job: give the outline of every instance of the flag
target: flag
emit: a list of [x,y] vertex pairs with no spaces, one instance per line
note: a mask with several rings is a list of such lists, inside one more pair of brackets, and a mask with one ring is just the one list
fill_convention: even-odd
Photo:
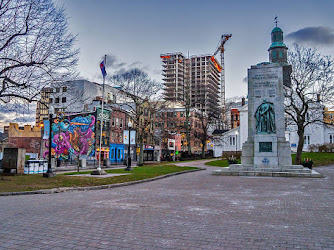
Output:
[[105,63],[103,60],[100,64],[100,68],[102,72],[103,77],[104,77],[108,74],[107,73],[105,69]]

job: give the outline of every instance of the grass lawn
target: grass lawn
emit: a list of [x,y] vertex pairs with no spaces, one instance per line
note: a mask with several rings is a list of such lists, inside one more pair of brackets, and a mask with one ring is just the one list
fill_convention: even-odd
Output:
[[[227,159],[218,159],[220,160],[216,160],[205,163],[205,165],[214,166],[221,167],[225,167],[229,166],[228,161],[227,163]],[[238,159],[238,164],[240,164],[240,159]]]
[[110,184],[127,182],[145,179],[167,174],[177,172],[194,169],[198,169],[195,167],[180,167],[173,165],[159,165],[157,166],[150,166],[136,167],[130,172],[123,169],[106,170],[107,173],[126,173],[130,175],[117,176],[105,178],[91,177],[84,177],[70,176],[74,174],[78,174],[91,173],[91,171],[87,172],[81,172],[79,173],[75,172],[64,174],[59,173],[54,178],[44,178],[41,174],[9,176],[0,177],[0,192],[7,192],[28,191],[44,189],[48,189],[62,187],[77,187],[94,186]]
[[[315,152],[303,152],[302,155],[302,160],[307,159],[307,158],[312,159],[313,163],[313,167],[320,166],[324,166],[332,164],[334,164],[334,153],[329,153],[319,152],[321,153]],[[292,154],[292,161],[294,164],[295,155],[296,154]]]
[[[324,166],[332,164],[334,164],[334,153],[322,153],[314,152],[305,152],[303,153],[302,154],[302,160],[307,159],[307,158],[312,159],[313,163],[313,167],[320,166]],[[227,167],[228,165],[228,163],[226,159],[218,159],[220,160],[216,160],[208,162],[204,165],[223,167]],[[296,154],[292,154],[292,161],[294,164],[295,155]],[[240,163],[240,159],[238,159],[238,163]]]

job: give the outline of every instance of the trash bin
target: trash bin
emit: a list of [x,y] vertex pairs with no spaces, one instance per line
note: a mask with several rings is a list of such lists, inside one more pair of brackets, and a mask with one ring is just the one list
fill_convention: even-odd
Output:
[[103,162],[103,166],[110,167],[110,161],[107,157],[107,159],[104,159]]

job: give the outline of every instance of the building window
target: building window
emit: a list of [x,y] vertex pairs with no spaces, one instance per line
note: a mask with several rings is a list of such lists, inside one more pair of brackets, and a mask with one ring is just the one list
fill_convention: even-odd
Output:
[[230,136],[230,146],[234,146],[236,141],[236,140],[235,136]]
[[329,138],[329,142],[332,143],[333,143],[333,135],[330,135]]
[[49,98],[49,103],[53,103],[53,98]]
[[116,126],[119,126],[119,120],[120,119],[116,118]]
[[59,93],[60,92],[60,88],[58,86],[56,89],[56,93]]
[[115,118],[112,118],[112,127],[116,126],[115,125]]
[[279,51],[279,58],[283,58],[283,52],[281,51]]
[[310,143],[310,135],[305,135],[304,138],[304,145],[309,145]]
[[123,119],[121,117],[120,122],[120,128],[123,128]]
[[62,103],[66,103],[66,97],[62,97]]
[[62,90],[63,92],[67,92],[67,87],[63,87]]
[[59,98],[57,98],[59,97],[55,98],[55,103],[59,103]]
[[273,51],[272,54],[273,59],[276,59],[277,57],[276,51]]

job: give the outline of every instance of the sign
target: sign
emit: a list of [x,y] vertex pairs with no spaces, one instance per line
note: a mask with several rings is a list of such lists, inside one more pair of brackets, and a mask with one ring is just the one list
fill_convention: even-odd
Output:
[[259,152],[272,152],[272,142],[259,142]]
[[[111,118],[111,111],[104,109],[103,112],[103,118],[104,122],[106,120],[110,120]],[[101,108],[97,108],[97,120],[101,120],[102,116]]]
[[291,147],[296,147],[297,146],[294,142],[293,144],[292,142]]
[[149,145],[145,145],[145,150],[154,150],[154,146]]
[[174,152],[175,148],[175,139],[168,139],[168,148],[169,150],[173,150]]
[[50,121],[48,120],[43,120],[44,126],[44,132],[43,139],[49,139],[50,133]]
[[[132,130],[130,132],[130,141],[131,139],[130,143],[131,145],[135,145],[136,143],[136,131]],[[125,144],[129,144],[129,132],[128,130],[124,130],[123,133],[123,143]]]

